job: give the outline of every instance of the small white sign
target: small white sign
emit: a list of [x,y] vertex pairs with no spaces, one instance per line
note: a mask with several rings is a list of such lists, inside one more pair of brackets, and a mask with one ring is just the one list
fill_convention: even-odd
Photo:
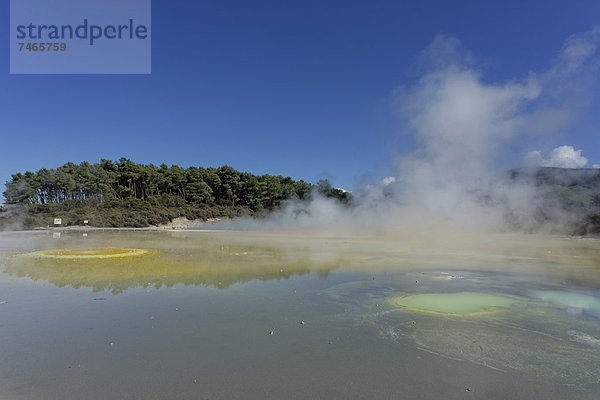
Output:
[[87,225],[89,222],[88,220],[84,220],[83,223]]
[[62,219],[60,218],[54,218],[54,225],[62,225]]

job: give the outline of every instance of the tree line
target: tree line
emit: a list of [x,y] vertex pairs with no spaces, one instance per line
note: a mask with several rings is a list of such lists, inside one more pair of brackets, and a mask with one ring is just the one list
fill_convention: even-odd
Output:
[[77,164],[69,162],[55,169],[42,168],[38,171],[13,174],[7,183],[4,195],[7,204],[38,205],[61,204],[72,201],[83,201],[87,203],[100,204],[113,200],[122,200],[135,199],[151,203],[158,198],[164,205],[165,199],[172,199],[179,203],[214,206],[243,207],[253,211],[272,210],[278,207],[283,200],[294,199],[305,200],[310,198],[312,191],[316,190],[327,197],[334,197],[347,203],[349,194],[339,189],[334,189],[328,181],[320,181],[315,185],[288,177],[268,175],[257,175],[239,171],[229,166],[214,168],[168,166],[162,163],[160,166],[139,164],[124,157],[115,162],[104,159],[97,163],[84,162]]

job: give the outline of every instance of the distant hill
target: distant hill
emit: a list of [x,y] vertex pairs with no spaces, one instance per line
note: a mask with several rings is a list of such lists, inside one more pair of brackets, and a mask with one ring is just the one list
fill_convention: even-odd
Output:
[[509,171],[513,179],[532,179],[536,185],[555,185],[569,187],[578,186],[593,190],[600,191],[600,169],[585,168],[579,169],[548,167],[543,167],[539,168],[520,168]]
[[600,234],[600,169],[593,169],[589,168],[581,169],[556,168],[551,167],[544,167],[540,168],[517,168],[509,171],[511,179],[532,184],[542,192],[547,200],[558,204],[566,211],[573,214],[579,222],[573,228],[573,233],[582,235],[593,234]]

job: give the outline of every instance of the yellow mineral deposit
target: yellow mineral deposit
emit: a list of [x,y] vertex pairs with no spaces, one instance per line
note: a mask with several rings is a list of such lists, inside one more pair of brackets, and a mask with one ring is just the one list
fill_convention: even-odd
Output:
[[71,249],[49,250],[33,252],[27,255],[36,258],[59,259],[73,260],[96,259],[119,258],[125,257],[140,256],[151,253],[149,250],[134,248],[96,248],[94,249]]

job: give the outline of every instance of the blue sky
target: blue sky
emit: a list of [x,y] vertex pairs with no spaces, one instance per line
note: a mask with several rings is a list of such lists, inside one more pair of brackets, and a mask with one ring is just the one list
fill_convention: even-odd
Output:
[[[213,166],[227,164],[244,171],[287,175],[312,181],[328,177],[338,186],[350,188],[361,179],[377,179],[391,174],[393,157],[410,150],[411,138],[401,133],[401,124],[390,108],[394,89],[413,84],[419,76],[414,59],[439,33],[455,37],[478,58],[485,81],[498,82],[527,76],[528,72],[547,69],[568,36],[588,30],[600,22],[599,1],[411,1],[163,1],[152,1],[152,75],[9,75],[8,0],[0,4],[0,51],[3,55],[0,74],[0,181],[5,182],[13,172],[58,166],[68,161],[128,158],[143,163]],[[576,122],[534,144],[527,140],[515,144],[507,162],[517,163],[530,149],[548,151],[559,145],[572,145],[581,150],[591,163],[600,163],[600,103],[597,97]]]

